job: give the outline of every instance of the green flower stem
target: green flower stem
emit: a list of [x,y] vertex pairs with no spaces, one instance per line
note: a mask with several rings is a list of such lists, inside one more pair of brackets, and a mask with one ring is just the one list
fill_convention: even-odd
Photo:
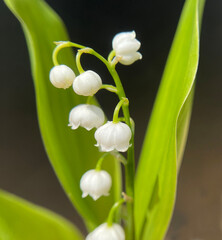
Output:
[[119,57],[114,57],[111,63],[111,66],[115,68],[116,64],[121,60],[121,57],[117,56]]
[[67,47],[71,47],[82,48],[80,49],[85,48],[85,46],[74,43],[67,41],[60,41],[58,42],[53,42],[57,45],[53,52],[52,58],[53,60],[53,64],[56,65],[54,66],[59,65],[57,58],[57,56],[60,50]]
[[80,60],[81,56],[83,52],[79,51],[78,51],[76,55],[76,65],[78,70],[80,74],[84,73],[84,69],[82,67]]
[[117,151],[113,151],[109,153],[113,156],[113,157],[124,165],[128,164],[127,163],[127,161],[125,157]]
[[123,117],[119,117],[119,119],[118,117],[119,121],[125,122],[125,118]]
[[114,109],[113,119],[113,123],[118,123],[119,121],[119,112],[122,106],[124,105],[128,105],[129,103],[128,99],[126,98],[122,98],[116,106],[115,111]]
[[118,91],[116,87],[111,85],[105,84],[104,84],[99,88],[101,89],[105,89],[109,91],[117,94]]
[[[130,142],[131,146],[128,150],[127,155],[127,163],[125,166],[125,174],[126,194],[129,196],[133,199],[134,199],[134,181],[135,171],[134,150],[134,128],[131,124],[129,109],[129,107],[125,105],[122,106],[122,107],[125,120],[126,124],[131,127],[132,133],[132,137]],[[99,59],[105,64],[107,68],[114,80],[116,87],[118,90],[118,96],[120,101],[122,98],[126,98],[126,95],[118,74],[116,70],[114,65],[108,61],[103,57],[95,51],[93,49],[87,48],[89,49],[79,50],[92,55],[93,55]],[[135,239],[134,220],[134,207],[133,202],[127,202],[127,211],[128,219],[126,228],[127,240],[133,240]]]
[[95,169],[97,170],[95,171],[100,171],[101,169],[102,164],[104,159],[109,153],[106,153],[102,155],[102,156],[98,161]]
[[101,169],[104,158],[108,155],[111,154],[115,160],[120,161],[124,166],[127,162],[127,160],[118,152],[113,151],[111,152],[104,153],[98,161],[95,169],[98,171],[102,170]]
[[87,99],[86,104],[90,104],[93,98],[93,96],[88,96]]
[[[134,182],[135,170],[134,149],[134,130],[131,124],[130,118],[129,107],[124,105],[122,107],[125,120],[126,124],[131,127],[132,133],[132,137],[130,142],[131,146],[128,150],[127,155],[127,163],[125,166],[125,184],[126,190],[125,190],[127,195],[134,199]],[[127,202],[127,211],[128,219],[126,229],[127,240],[133,240],[135,239],[134,234],[135,236],[134,223],[134,207],[133,202]],[[123,87],[118,74],[115,69],[115,66],[110,66],[110,65],[107,67],[115,82],[118,92],[119,99],[126,97]]]
[[135,123],[133,119],[131,117],[130,119],[131,125],[131,129],[133,133],[134,135],[135,133]]
[[115,56],[115,50],[112,50],[109,55],[108,58],[108,62],[110,62],[110,64]]
[[123,199],[121,199],[113,205],[109,213],[107,220],[107,224],[110,228],[112,226],[114,218],[115,214],[114,216],[116,210],[121,206],[119,205],[121,205],[127,200]]

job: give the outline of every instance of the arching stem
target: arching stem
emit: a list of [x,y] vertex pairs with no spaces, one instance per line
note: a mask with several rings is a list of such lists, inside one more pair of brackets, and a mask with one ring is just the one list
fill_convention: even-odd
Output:
[[111,227],[113,223],[114,217],[114,215],[116,211],[126,200],[125,199],[121,199],[115,203],[112,207],[109,213],[107,220],[107,225]]
[[105,89],[109,91],[117,94],[118,92],[117,88],[114,86],[106,84],[104,84],[99,88],[101,89]]
[[76,62],[77,68],[80,74],[84,73],[84,69],[82,67],[80,60],[81,56],[83,52],[79,51],[78,51],[76,55]]
[[106,153],[102,155],[102,156],[98,161],[95,169],[98,171],[100,171],[102,166],[102,165],[104,158],[110,153]]
[[129,103],[128,99],[126,98],[122,98],[116,106],[115,111],[114,109],[113,119],[113,123],[118,123],[119,121],[119,112],[122,106],[124,105],[128,105]]

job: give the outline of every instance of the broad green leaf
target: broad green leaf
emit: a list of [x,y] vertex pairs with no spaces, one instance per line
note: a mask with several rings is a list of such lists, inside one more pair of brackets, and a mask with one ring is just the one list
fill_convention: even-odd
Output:
[[135,185],[135,213],[136,235],[136,240],[159,240],[163,239],[165,234],[172,214],[175,198],[177,179],[177,171],[181,162],[188,131],[191,112],[194,89],[194,82],[198,66],[199,52],[199,22],[201,18],[204,5],[204,0],[186,0],[176,33],[168,59],[154,106],[145,139],[138,167]]
[[[109,197],[103,197],[95,202],[88,197],[82,200],[79,184],[80,179],[83,173],[88,170],[95,167],[96,162],[101,155],[96,147],[94,146],[95,142],[92,131],[89,132],[84,129],[72,130],[67,126],[68,122],[68,116],[71,109],[78,104],[85,102],[85,98],[76,95],[71,88],[67,90],[57,89],[50,84],[49,77],[49,70],[53,67],[52,60],[52,52],[55,46],[52,42],[69,40],[64,26],[61,20],[53,10],[42,0],[5,0],[5,2],[21,23],[25,34],[29,50],[35,89],[39,123],[42,136],[46,150],[52,165],[60,181],[68,196],[78,211],[84,218],[87,225],[91,230],[106,219],[109,210],[114,201],[120,195],[120,166],[112,158],[105,160],[104,164],[104,168],[110,172],[113,178],[113,184],[112,191]],[[73,55],[71,49],[66,49],[59,54],[60,62],[66,64],[76,70]]]
[[30,203],[20,198],[1,190],[0,191],[0,239],[3,240],[43,240],[47,240],[51,239],[56,240],[83,240],[83,238],[77,229],[69,222],[62,217],[50,211],[43,208]]

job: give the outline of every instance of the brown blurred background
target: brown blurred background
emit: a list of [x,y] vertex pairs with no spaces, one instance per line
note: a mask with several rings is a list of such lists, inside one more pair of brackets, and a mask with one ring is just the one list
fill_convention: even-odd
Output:
[[[198,73],[195,99],[188,141],[179,178],[177,200],[173,217],[166,240],[222,240],[222,193],[221,189],[222,177],[222,59],[222,0],[207,0],[203,22],[201,41],[200,64]],[[80,217],[74,212],[72,207],[59,184],[46,156],[39,131],[36,113],[34,92],[27,49],[23,33],[17,21],[1,0],[0,5],[0,76],[1,80],[0,95],[0,188],[16,194],[32,202],[48,208],[64,216],[79,225],[84,232],[84,230]],[[137,62],[129,67],[119,66],[118,69],[130,101],[131,112],[136,124],[136,154],[138,158],[146,127],[170,47],[184,1],[180,0],[164,1],[146,0],[110,1],[88,0],[48,0],[47,2],[57,11],[67,25],[71,40],[94,48],[106,56],[111,49],[111,42],[113,35],[121,31],[136,30],[138,38],[142,44],[143,60]],[[109,94],[105,95],[99,93],[98,97],[108,116],[111,117],[114,105]],[[86,68],[92,66],[102,75],[103,79],[109,79],[106,70],[94,59],[88,59],[89,63],[84,64]]]

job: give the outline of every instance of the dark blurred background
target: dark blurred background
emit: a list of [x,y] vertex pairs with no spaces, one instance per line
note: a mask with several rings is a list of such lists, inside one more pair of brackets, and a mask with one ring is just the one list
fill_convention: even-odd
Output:
[[[222,193],[221,189],[222,177],[222,59],[222,0],[207,0],[202,27],[200,59],[195,98],[189,136],[184,158],[179,178],[177,199],[173,218],[167,235],[166,240],[222,240]],[[73,209],[57,180],[50,165],[43,147],[37,121],[34,90],[31,76],[29,59],[24,36],[19,23],[7,8],[0,0],[0,76],[1,80],[0,95],[0,188],[7,190],[35,203],[46,207],[64,216],[77,224],[84,230],[81,220]],[[95,48],[99,52],[106,56],[111,49],[111,39],[117,32],[135,30],[138,38],[142,44],[141,51],[144,59],[130,66],[119,66],[118,69],[130,101],[131,112],[136,124],[136,154],[138,158],[146,127],[167,57],[175,31],[184,1],[182,0],[161,1],[149,0],[108,1],[90,0],[46,0],[63,19],[68,29],[72,41]],[[109,95],[99,93],[98,97],[108,116],[111,117],[114,104]],[[102,75],[103,79],[109,79],[104,67],[94,59],[88,58],[89,63],[84,64],[86,68],[92,66]]]

